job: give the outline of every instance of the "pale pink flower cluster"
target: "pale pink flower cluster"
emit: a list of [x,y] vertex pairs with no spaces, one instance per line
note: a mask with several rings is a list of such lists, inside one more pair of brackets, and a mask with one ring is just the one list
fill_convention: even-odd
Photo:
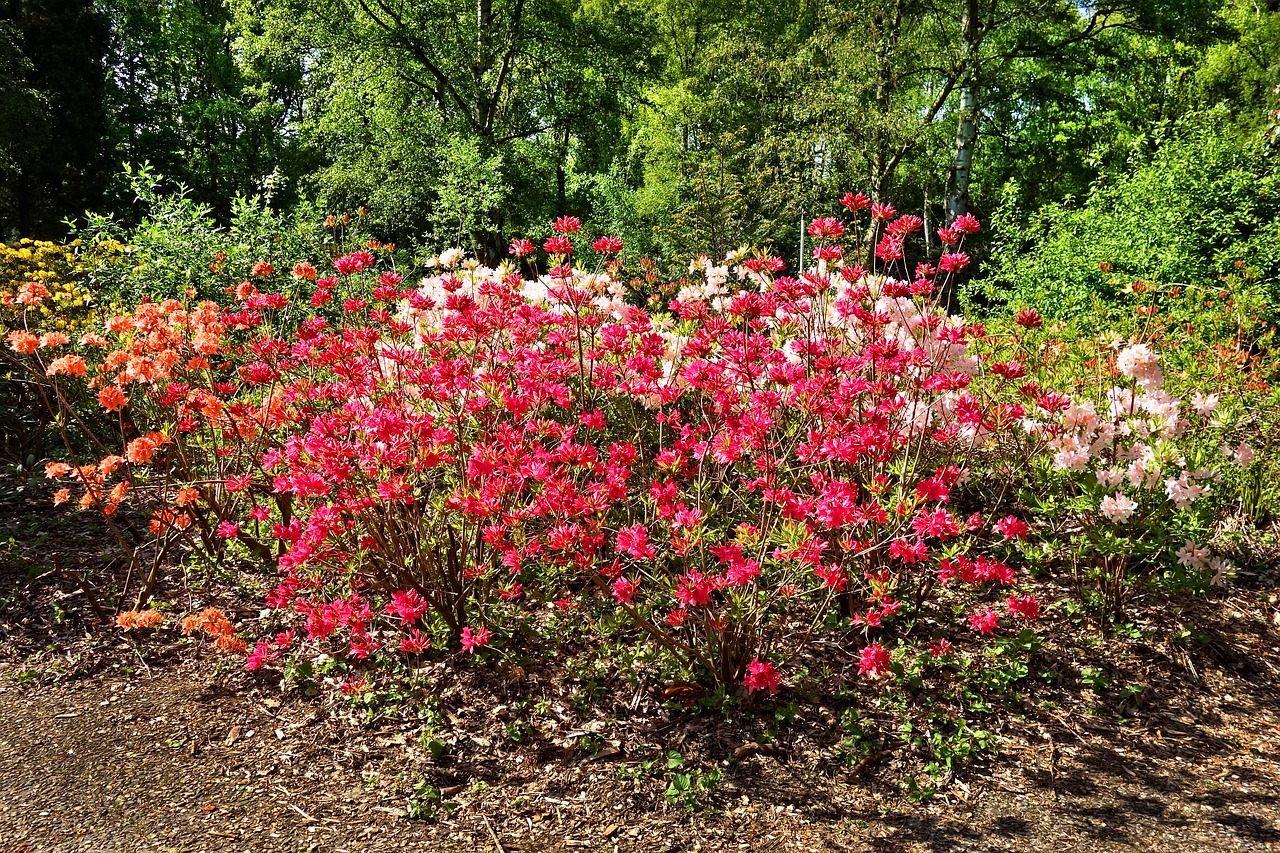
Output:
[[1248,443],[1242,440],[1236,449],[1228,448],[1224,448],[1225,455],[1235,464],[1241,467],[1247,466],[1253,462],[1256,457],[1256,453]]
[[1091,457],[1090,445],[1078,435],[1065,435],[1055,440],[1054,464],[1059,470],[1068,471],[1073,473],[1083,471],[1087,466]]
[[1209,549],[1192,540],[1188,540],[1176,553],[1177,561],[1182,566],[1196,570],[1203,570],[1208,566],[1211,555]]
[[1164,481],[1167,495],[1178,509],[1187,509],[1197,499],[1211,492],[1211,487],[1193,482],[1190,473],[1184,471],[1179,478],[1169,478]]
[[[726,294],[730,292],[725,286],[729,279],[730,270],[728,264],[718,265],[713,262],[705,255],[699,255],[690,263],[689,272],[695,274],[701,273],[705,281],[705,286],[702,290],[703,298],[719,294]],[[694,284],[692,287],[697,288]]]
[[[1186,509],[1197,499],[1209,493],[1211,488],[1202,481],[1219,478],[1218,472],[1210,469],[1185,470],[1186,460],[1171,443],[1190,423],[1180,416],[1182,402],[1161,388],[1162,377],[1156,354],[1144,343],[1123,348],[1117,359],[1118,369],[1140,385],[1140,394],[1128,388],[1112,387],[1106,392],[1107,420],[1100,419],[1095,408],[1088,402],[1073,403],[1062,415],[1063,432],[1050,443],[1055,466],[1060,470],[1077,473],[1093,467],[1096,480],[1103,489],[1111,492],[1126,483],[1133,489],[1156,489],[1163,483],[1168,498],[1180,509]],[[1104,500],[1103,512],[1112,520],[1126,520],[1131,513],[1121,492]],[[1217,405],[1217,398],[1199,396],[1192,401],[1197,412],[1207,412]],[[1131,443],[1117,441],[1123,437],[1137,438]]]
[[1210,581],[1211,585],[1218,587],[1225,586],[1228,575],[1235,571],[1235,566],[1228,561],[1219,557],[1212,557],[1209,562],[1208,568],[1212,570],[1214,574]]
[[1107,519],[1117,524],[1126,522],[1130,519],[1138,508],[1138,504],[1118,490],[1114,495],[1108,495],[1102,499],[1100,509]]
[[1135,430],[1142,430],[1138,433],[1144,437],[1154,434],[1164,438],[1175,438],[1181,430],[1183,423],[1180,419],[1181,402],[1163,390],[1152,389],[1138,397],[1136,402],[1138,407],[1148,415],[1147,420],[1139,420],[1134,423]]
[[1121,374],[1135,381],[1145,390],[1159,388],[1163,382],[1163,376],[1157,355],[1145,344],[1136,344],[1125,348],[1117,355],[1116,366]]
[[1138,442],[1126,450],[1118,450],[1115,457],[1120,460],[1131,460],[1129,465],[1125,471],[1125,477],[1134,488],[1151,488],[1160,483],[1162,470],[1161,462],[1151,446]]
[[1216,394],[1204,395],[1200,392],[1195,392],[1192,397],[1190,403],[1193,410],[1202,417],[1209,417],[1216,409],[1219,403],[1219,395]]
[[1107,468],[1099,468],[1096,472],[1096,477],[1097,481],[1102,488],[1106,490],[1112,490],[1119,486],[1125,478],[1125,473],[1118,468],[1114,466]]

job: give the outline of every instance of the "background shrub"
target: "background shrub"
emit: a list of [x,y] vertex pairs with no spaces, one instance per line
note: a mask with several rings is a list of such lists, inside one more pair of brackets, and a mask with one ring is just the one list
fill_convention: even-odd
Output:
[[1220,133],[1220,124],[1228,118],[1222,110],[1191,115],[1171,128],[1151,160],[1116,178],[1095,184],[1087,199],[1050,204],[1022,219],[1010,193],[994,221],[996,240],[987,277],[969,283],[962,295],[967,306],[1031,305],[1054,319],[1082,318],[1096,311],[1096,301],[1114,305],[1135,279],[1162,285],[1201,284],[1231,269],[1238,259],[1253,270],[1270,312],[1280,301],[1280,175],[1261,143],[1243,147]]

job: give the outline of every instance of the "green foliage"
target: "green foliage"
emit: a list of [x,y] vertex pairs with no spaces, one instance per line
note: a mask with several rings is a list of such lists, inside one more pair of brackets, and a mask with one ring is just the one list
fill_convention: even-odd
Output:
[[332,256],[343,241],[358,241],[354,235],[323,227],[321,213],[303,206],[287,217],[273,212],[263,197],[232,199],[230,225],[219,225],[210,207],[196,201],[184,187],[169,192],[165,179],[146,164],[135,170],[126,166],[126,173],[144,216],[134,229],[110,215],[90,214],[78,233],[84,255],[92,258],[98,246],[128,243],[125,262],[98,263],[89,274],[90,288],[100,304],[133,303],[141,299],[185,298],[189,288],[201,299],[223,297],[225,289],[249,278],[254,264],[265,260],[283,273],[303,258]]
[[382,0],[349,8],[291,3],[286,0],[244,0],[231,4],[239,45],[267,78],[297,66],[300,55],[308,58],[299,80],[306,109],[289,115],[289,127],[321,162],[302,182],[327,206],[367,206],[382,238],[434,247],[460,243],[491,261],[505,251],[504,234],[567,212],[588,213],[590,176],[607,173],[618,145],[625,99],[633,95],[653,64],[640,10],[557,0],[415,3]]
[[1149,162],[1143,162],[1117,181],[1097,184],[1082,207],[1063,203],[1050,204],[1021,220],[1013,187],[994,224],[997,235],[989,277],[970,283],[963,297],[972,306],[1004,304],[1035,307],[1049,317],[1064,319],[1095,313],[1094,299],[1114,304],[1135,280],[1171,285],[1199,284],[1228,269],[1239,259],[1256,270],[1273,306],[1280,297],[1280,178],[1256,145],[1243,149],[1221,133],[1225,112],[1216,110],[1192,116],[1178,124]]
[[[262,191],[265,178],[273,173],[298,171],[294,162],[298,138],[280,133],[290,102],[296,100],[297,82],[277,73],[272,80],[261,80],[257,66],[236,55],[228,32],[229,16],[225,4],[190,0],[159,4],[128,0],[109,0],[106,7],[113,27],[104,62],[113,70],[103,96],[110,119],[110,164],[151,162],[159,173],[188,188],[192,200],[208,208],[218,222],[225,225],[233,214],[232,199]],[[130,180],[117,174],[107,190],[106,207],[130,220],[146,213],[135,208]]]
[[1236,36],[1208,47],[1196,72],[1195,80],[1205,102],[1224,105],[1230,117],[1224,128],[1231,134],[1245,140],[1255,139],[1265,126],[1268,114],[1274,106],[1274,90],[1280,79],[1280,10],[1273,4],[1247,3],[1238,1],[1227,4],[1224,15]]
[[414,786],[408,804],[407,815],[410,820],[417,820],[432,823],[451,817],[458,808],[458,804],[445,798],[438,787],[432,785],[425,779],[420,779]]
[[721,779],[721,774],[718,769],[704,770],[700,768],[688,768],[684,759],[678,752],[670,751],[666,760],[668,786],[663,794],[668,803],[681,806],[690,811],[703,811],[707,806],[707,801],[715,792]]

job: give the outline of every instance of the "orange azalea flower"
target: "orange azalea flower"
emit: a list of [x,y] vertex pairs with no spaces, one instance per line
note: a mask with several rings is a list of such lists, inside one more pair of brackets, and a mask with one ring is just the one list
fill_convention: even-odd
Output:
[[69,488],[61,488],[54,493],[53,500],[54,505],[57,506],[68,501],[71,495]]
[[221,310],[217,303],[210,300],[204,300],[197,305],[193,317],[193,321],[197,323],[207,325],[217,322]]
[[223,412],[224,407],[222,403],[215,398],[210,397],[205,399],[201,403],[201,411],[204,416],[211,420],[216,420],[220,418]]
[[193,487],[185,487],[178,492],[174,500],[175,506],[184,507],[191,504],[198,503],[200,496],[199,490]]
[[273,265],[265,261],[259,261],[254,264],[251,270],[252,277],[269,277],[274,271]]
[[117,624],[126,630],[133,630],[157,627],[164,622],[163,615],[158,611],[149,609],[141,612],[133,610],[124,612],[117,616]]
[[229,654],[244,654],[247,650],[247,642],[234,636],[220,635],[215,639],[215,647],[219,650]]
[[112,412],[118,412],[122,410],[129,401],[122,391],[116,386],[112,385],[105,388],[98,392],[98,400],[101,406],[106,410]]
[[117,334],[123,333],[134,328],[134,322],[132,318],[128,316],[116,316],[108,319],[105,324],[108,331]]
[[219,326],[219,331],[215,332],[210,329],[203,329],[194,336],[192,342],[192,347],[195,351],[204,355],[210,355],[216,353],[220,346],[220,335],[221,331]]
[[101,477],[96,465],[85,465],[77,468],[73,469],[74,476],[83,483],[90,484],[95,484],[101,482]]
[[125,460],[118,455],[111,454],[105,457],[98,463],[98,471],[104,476],[110,476]]
[[295,278],[310,281],[314,281],[317,276],[316,268],[308,262],[300,262],[293,267],[292,274]]
[[153,382],[162,377],[164,371],[151,359],[135,356],[130,358],[124,373],[131,381]]
[[78,355],[66,355],[53,360],[46,371],[49,377],[61,374],[78,377],[84,377],[87,372],[87,367],[83,358]]
[[19,330],[9,332],[8,339],[10,348],[21,354],[30,354],[35,352],[38,346],[39,340],[36,336],[27,332]]
[[68,464],[63,462],[52,461],[45,464],[45,477],[52,479],[56,479],[61,477],[72,471],[72,467]]
[[51,295],[46,286],[38,282],[29,282],[22,284],[18,291],[17,302],[24,305],[35,306],[40,304],[43,299]]
[[102,366],[104,372],[110,372],[117,371],[129,361],[129,354],[122,350],[114,350],[107,355]]
[[256,295],[258,292],[255,286],[251,282],[245,281],[239,283],[236,287],[234,292],[237,299],[244,300]]
[[109,344],[108,339],[94,332],[88,332],[81,337],[79,342],[83,346],[105,346]]
[[235,636],[234,626],[221,610],[212,607],[186,617],[180,623],[183,633],[189,635],[198,630],[215,639],[215,648],[228,653],[241,654],[247,650],[247,643]]
[[69,338],[65,333],[59,332],[50,332],[39,337],[39,347],[43,348],[45,347],[60,346],[69,342]]
[[128,461],[134,464],[146,464],[150,462],[158,448],[155,443],[145,436],[133,440],[127,445],[125,454]]

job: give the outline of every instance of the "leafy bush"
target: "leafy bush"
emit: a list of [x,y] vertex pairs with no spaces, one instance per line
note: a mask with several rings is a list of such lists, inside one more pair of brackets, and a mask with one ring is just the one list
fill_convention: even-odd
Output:
[[215,222],[211,209],[192,200],[184,189],[168,193],[165,178],[145,166],[125,169],[138,203],[144,211],[140,224],[131,228],[111,216],[90,213],[77,234],[83,253],[95,258],[103,246],[127,245],[128,264],[88,264],[92,289],[100,302],[126,309],[146,298],[220,299],[228,287],[252,277],[254,268],[261,263],[288,269],[298,258],[333,258],[352,246],[362,246],[358,218],[348,214],[327,217],[304,204],[287,217],[272,210],[266,197],[232,199],[231,224],[224,229]]
[[990,276],[967,284],[963,295],[967,305],[1032,306],[1054,319],[1084,318],[1096,310],[1097,302],[1113,305],[1136,279],[1161,285],[1202,284],[1241,261],[1256,272],[1271,310],[1280,304],[1280,175],[1260,144],[1246,149],[1217,131],[1223,116],[1216,111],[1192,116],[1177,125],[1151,158],[1114,182],[1096,186],[1083,205],[1055,204],[1041,209],[1025,221],[1019,221],[1012,202],[998,213]]

